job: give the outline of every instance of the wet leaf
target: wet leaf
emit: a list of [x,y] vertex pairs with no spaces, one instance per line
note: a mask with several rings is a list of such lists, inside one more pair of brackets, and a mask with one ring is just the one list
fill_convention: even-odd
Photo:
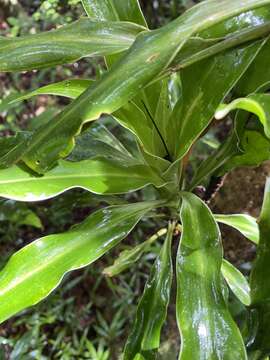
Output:
[[222,249],[220,232],[212,214],[208,208],[201,200],[191,193],[183,193],[183,201],[181,211],[181,218],[183,230],[177,258],[177,320],[181,335],[181,346],[180,360],[201,359],[247,359],[245,348],[240,333],[229,312],[223,296],[221,271],[222,261]]
[[0,323],[22,310],[39,302],[51,293],[59,284],[66,273],[73,270],[81,268],[90,264],[99,258],[126,237],[142,217],[149,211],[160,204],[156,202],[146,202],[122,206],[115,206],[106,208],[98,211],[89,216],[83,223],[73,227],[66,233],[46,236],[35,241],[23,248],[12,256],[7,264],[0,273],[0,299],[1,303],[0,314]]

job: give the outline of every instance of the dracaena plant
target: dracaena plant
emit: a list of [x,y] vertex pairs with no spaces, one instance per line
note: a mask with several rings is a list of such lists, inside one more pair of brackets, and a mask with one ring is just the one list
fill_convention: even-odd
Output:
[[[181,338],[180,360],[201,359],[266,359],[270,352],[270,284],[269,280],[270,182],[267,182],[264,204],[259,221],[245,214],[223,215],[213,214],[205,202],[206,196],[198,196],[198,188],[240,166],[255,166],[270,158],[270,66],[270,0],[205,0],[165,26],[154,30],[149,29],[137,0],[82,0],[83,5],[88,16],[56,30],[17,38],[0,37],[0,72],[28,71],[74,62],[84,57],[103,56],[108,68],[98,80],[68,79],[13,97],[12,103],[3,101],[2,106],[15,106],[18,102],[42,94],[68,97],[73,100],[62,111],[33,130],[19,132],[0,141],[0,195],[5,198],[26,202],[40,201],[55,197],[73,188],[82,188],[100,196],[112,205],[100,209],[66,232],[37,239],[13,255],[0,273],[0,318],[1,322],[42,300],[58,286],[66,273],[91,264],[122,241],[143,217],[164,216],[168,226],[137,246],[120,254],[115,263],[104,271],[109,276],[114,276],[132,266],[157,238],[166,234],[161,251],[154,264],[137,309],[137,313],[123,353],[123,360],[153,359],[157,356],[162,328],[166,319],[173,280],[177,285],[176,310],[176,316]],[[249,282],[235,267],[224,259],[218,222],[233,226],[257,245],[258,253]],[[223,143],[195,168],[191,166],[197,145],[216,122],[228,117],[232,119],[232,129]],[[135,151],[131,151],[101,123],[105,115],[113,119],[131,135]],[[245,306],[245,320],[237,325],[229,309],[228,288]],[[152,201],[133,201],[141,198],[139,190],[146,187],[155,189]],[[126,203],[119,205],[118,195],[132,192],[138,195],[126,197]]]

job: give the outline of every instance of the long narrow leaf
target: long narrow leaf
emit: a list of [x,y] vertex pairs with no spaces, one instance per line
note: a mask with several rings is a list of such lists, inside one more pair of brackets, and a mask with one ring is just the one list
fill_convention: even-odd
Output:
[[260,243],[259,242],[259,228],[257,222],[255,218],[249,215],[245,214],[233,214],[229,215],[221,214],[215,214],[214,216],[216,221],[225,224],[234,228],[244,235],[245,237],[256,244]]
[[138,306],[135,323],[126,345],[124,353],[124,360],[133,360],[139,354],[144,356],[144,352],[147,352],[157,350],[160,344],[160,335],[162,327],[166,318],[168,303],[169,303],[172,278],[173,273],[171,255],[171,246],[174,227],[172,223],[169,227],[167,238],[159,256],[152,269],[150,277],[145,287],[144,293]]
[[118,53],[129,48],[133,43],[137,35],[144,29],[138,25],[130,23],[121,23],[92,21],[86,17],[69,25],[66,25],[56,30],[45,32],[39,34],[23,36],[15,38],[6,38],[0,37],[0,72],[20,71],[38,69],[74,62],[84,57],[95,56],[99,56]]
[[270,69],[268,65],[268,60],[270,56],[270,37],[256,58],[254,62],[250,67],[239,83],[236,89],[238,96],[246,96],[259,90],[264,91],[270,88]]
[[90,18],[94,18],[103,21],[130,21],[141,25],[146,27],[146,22],[142,13],[138,0],[82,0],[82,3],[87,13]]
[[244,344],[239,331],[230,314],[224,299],[222,291],[221,269],[222,261],[222,249],[220,232],[212,214],[208,208],[201,200],[191,193],[184,193],[181,211],[181,218],[183,229],[181,241],[177,257],[177,319],[182,338],[180,360],[201,359],[225,359],[229,360],[240,359],[247,360]]
[[18,312],[41,301],[44,298],[59,285],[65,273],[85,266],[90,264],[96,260],[126,237],[141,218],[150,210],[159,204],[156,202],[148,202],[121,206],[109,207],[98,211],[87,218],[83,223],[72,228],[67,232],[62,234],[46,236],[35,241],[28,245],[12,256],[6,266],[0,273],[0,323]]
[[[182,80],[183,94],[178,103],[175,107],[169,123],[168,133],[170,138],[175,139],[171,143],[172,147],[171,151],[176,159],[184,156],[198,137],[207,127],[212,120],[219,105],[244,73],[255,58],[263,43],[259,42],[254,44],[231,50],[198,63],[183,70],[181,78]],[[224,79],[224,73],[228,74]],[[215,92],[211,92],[214,86]],[[206,70],[201,71],[202,68]]]
[[241,272],[230,263],[227,261],[223,259],[221,270],[222,270],[222,273],[230,288],[235,295],[244,305],[248,306],[251,304],[250,287],[247,280]]
[[159,187],[165,183],[159,175],[148,167],[144,165],[123,165],[118,162],[107,160],[103,158],[96,158],[94,159],[75,162],[61,160],[57,166],[43,176],[36,176],[17,166],[14,166],[6,169],[0,170],[0,196],[11,199],[23,201],[40,201],[54,197],[67,190],[78,187],[86,189],[97,194],[104,194],[123,193],[136,190],[152,183]]
[[260,351],[262,359],[270,354],[270,334],[269,330],[270,324],[270,284],[269,280],[270,276],[270,269],[269,265],[270,253],[270,239],[269,237],[270,231],[270,180],[268,177],[266,184],[263,204],[259,220],[260,241],[257,250],[257,256],[251,274],[250,282],[251,288],[251,293],[252,307],[257,310],[259,321],[258,331],[252,349]]
[[67,156],[74,146],[74,136],[78,133],[85,122],[98,119],[102,113],[112,113],[124,105],[163,70],[167,67],[184,44],[192,35],[247,10],[270,4],[270,0],[250,0],[244,1],[226,0],[218,1],[209,0],[195,7],[173,22],[158,30],[140,34],[133,45],[124,57],[119,60],[108,73],[87,90],[51,122],[49,126],[39,128],[25,147],[25,151],[18,160],[23,159],[29,167],[40,173],[47,171],[59,158]]
[[215,114],[216,119],[221,119],[228,115],[228,113],[234,110],[239,109],[247,111],[257,115],[259,119],[264,127],[265,133],[268,138],[270,138],[270,94],[253,94],[246,98],[240,98],[235,100],[227,105],[224,104],[220,105],[218,109]]
[[121,273],[130,267],[140,259],[145,252],[149,251],[150,248],[153,243],[160,237],[166,234],[167,233],[167,229],[161,229],[147,240],[143,242],[129,250],[124,250],[124,251],[120,253],[119,257],[115,260],[114,264],[108,267],[103,270],[103,273],[111,277],[115,276]]

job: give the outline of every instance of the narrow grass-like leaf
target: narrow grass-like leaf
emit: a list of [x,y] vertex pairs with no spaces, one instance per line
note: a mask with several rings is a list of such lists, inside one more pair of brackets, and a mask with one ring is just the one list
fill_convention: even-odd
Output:
[[243,274],[229,262],[227,260],[223,259],[221,270],[223,275],[231,290],[235,295],[244,305],[248,306],[251,304],[250,289],[249,283]]
[[216,222],[208,207],[197,197],[190,193],[182,193],[183,201],[181,211],[181,218],[183,230],[177,258],[177,320],[181,335],[181,351],[180,360],[200,359],[209,360],[209,359],[246,360],[247,356],[241,335],[229,312],[222,293],[222,277],[221,273],[222,253],[221,236]]
[[260,243],[259,242],[259,228],[257,222],[255,218],[249,215],[245,214],[234,214],[230,215],[220,214],[215,214],[214,216],[216,221],[225,224],[234,228],[244,235],[245,237],[256,244]]
[[136,37],[144,28],[135,24],[122,22],[100,22],[91,20],[87,18],[83,18],[73,23],[65,26],[58,29],[33,35],[24,36],[13,38],[6,38],[0,37],[0,72],[21,71],[38,69],[74,62],[84,57],[95,56],[102,56],[121,52],[129,48],[133,43]]
[[135,323],[126,345],[124,353],[124,360],[133,360],[140,353],[143,357],[145,352],[151,352],[157,350],[160,344],[160,335],[162,327],[166,318],[168,303],[169,303],[173,269],[172,270],[171,247],[174,225],[170,223],[168,231],[167,238],[162,248],[161,252],[152,269],[150,277],[147,283],[142,297],[138,306]]
[[58,165],[43,176],[34,175],[28,171],[15,165],[15,166],[6,169],[0,170],[0,196],[11,199],[22,201],[40,201],[54,197],[72,188],[83,188],[97,194],[107,194],[124,193],[137,190],[149,184],[153,184],[158,187],[164,185],[165,181],[152,169],[144,165],[136,165],[124,164],[100,157],[88,160],[84,160],[79,162],[74,162],[61,160]]
[[270,284],[269,280],[270,276],[270,269],[269,265],[270,253],[270,240],[269,236],[270,232],[270,180],[268,177],[266,184],[263,204],[258,223],[259,225],[260,239],[257,251],[257,256],[252,269],[250,281],[251,293],[252,307],[257,310],[259,321],[259,325],[255,340],[252,349],[260,351],[260,357],[264,358],[270,354],[270,334],[269,330],[270,324]]
[[72,270],[78,269],[90,264],[96,260],[126,237],[142,217],[149,211],[159,205],[157,202],[147,202],[121,206],[115,206],[106,208],[98,211],[91,215],[81,224],[71,228],[68,232],[56,235],[51,235],[38,239],[22,249],[12,256],[7,264],[0,273],[0,322],[2,322],[18,312],[39,302],[57,287],[66,273]]

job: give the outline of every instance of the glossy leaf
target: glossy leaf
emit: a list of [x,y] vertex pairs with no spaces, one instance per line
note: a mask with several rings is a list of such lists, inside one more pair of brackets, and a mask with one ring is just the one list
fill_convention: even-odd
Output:
[[270,322],[270,284],[268,280],[270,276],[269,257],[270,259],[270,243],[269,239],[270,227],[270,180],[268,177],[266,184],[263,204],[258,223],[259,224],[260,238],[259,244],[257,248],[257,256],[252,269],[250,281],[251,289],[252,308],[257,311],[259,320],[259,325],[254,344],[252,348],[261,352],[261,358],[265,357],[270,354],[270,334],[269,330]]
[[241,17],[251,22],[247,25],[243,26],[239,23],[233,32],[229,32],[230,28],[228,25],[232,20],[232,19],[226,21],[222,24],[224,28],[223,34],[213,34],[211,38],[207,39],[200,37],[201,34],[189,40],[175,59],[171,67],[167,69],[165,73],[172,71],[172,72],[181,70],[192,65],[197,62],[211,57],[230,49],[257,39],[266,37],[269,35],[270,25],[270,18],[269,14],[265,19],[261,19],[261,24],[258,23],[258,19],[254,18],[251,20],[250,14],[253,12],[249,12],[245,14],[241,14]]
[[[156,131],[154,124],[148,116],[132,100],[113,114],[120,124],[135,134],[148,153],[152,154],[156,154],[161,156],[166,155],[166,150],[159,135]],[[7,110],[12,105],[13,105],[20,101],[26,100],[39,95],[52,95],[61,96],[73,99],[75,99],[81,95],[94,81],[86,79],[84,80],[72,79],[56,83],[53,83],[48,85],[26,93],[13,96],[11,102],[5,102]],[[162,111],[157,111],[157,114],[161,115]],[[161,127],[161,134],[165,132]],[[165,113],[163,116],[165,123]],[[156,119],[158,123],[159,124],[160,120]]]
[[227,105],[224,104],[220,105],[218,109],[215,114],[215,118],[219,120],[224,118],[226,116],[232,111],[238,109],[244,110],[252,113],[258,116],[259,119],[264,127],[265,133],[268,138],[270,138],[270,94],[261,94],[253,94],[246,98],[240,98],[235,100]]
[[268,65],[268,61],[270,56],[270,37],[257,56],[255,60],[241,80],[238,85],[236,89],[237,94],[241,96],[246,96],[259,90],[262,91],[268,90],[270,87],[270,69]]
[[243,274],[229,262],[225,260],[223,260],[221,269],[223,275],[231,290],[235,295],[244,305],[249,306],[251,303],[250,291],[250,287],[247,280]]
[[248,0],[244,2],[232,0],[221,1],[211,0],[198,5],[179,18],[160,29],[150,32],[144,32],[138,36],[135,42],[125,55],[115,64],[113,68],[71,104],[51,122],[49,126],[39,128],[32,137],[30,142],[26,144],[25,151],[17,161],[21,159],[32,169],[42,174],[52,167],[58,159],[67,156],[71,151],[74,145],[74,136],[79,133],[84,123],[98,119],[102,113],[112,113],[124,105],[171,63],[177,53],[188,39],[194,34],[210,27],[242,12],[265,5],[270,4],[270,0]]
[[270,142],[268,138],[267,138],[259,132],[256,131],[246,130],[243,134],[236,151],[230,154],[231,155],[224,164],[219,163],[218,175],[222,175],[230,171],[235,168],[239,167],[254,166],[258,166],[264,162],[270,159]]
[[[176,159],[184,156],[201,133],[205,130],[212,120],[218,106],[244,73],[252,62],[261,46],[261,43],[254,44],[234,49],[198,63],[183,70],[181,78],[182,84],[183,94],[178,103],[175,107],[171,118],[169,122],[169,136],[175,140],[172,143],[173,147],[171,151]],[[215,92],[211,91],[214,87]],[[226,78],[223,74],[227,74]]]
[[234,214],[230,215],[220,214],[215,214],[214,216],[217,222],[219,222],[225,224],[234,228],[244,235],[245,237],[256,244],[260,243],[259,242],[259,230],[257,222],[255,218],[249,215],[245,214]]
[[130,21],[141,25],[146,27],[146,22],[142,13],[138,0],[82,0],[82,3],[87,13],[90,18],[94,18],[101,21]]
[[120,141],[108,130],[105,126],[98,122],[95,122],[89,129],[85,131],[76,138],[76,143],[75,147],[70,155],[68,159],[72,161],[80,161],[85,160],[96,157],[101,156],[114,161],[123,163],[127,166],[137,164],[141,161],[133,157]]
[[165,181],[152,169],[144,165],[127,165],[100,157],[88,160],[78,162],[74,162],[61,160],[58,165],[43,176],[38,176],[34,175],[20,167],[14,166],[6,169],[0,170],[0,196],[11,199],[22,201],[40,201],[54,197],[62,193],[67,190],[78,187],[86,189],[97,194],[104,194],[123,193],[137,190],[149,184],[154,184],[158,187],[164,185]]
[[13,38],[6,38],[0,37],[0,72],[21,71],[39,69],[74,62],[84,57],[95,56],[101,56],[118,53],[129,48],[133,43],[137,35],[144,29],[138,25],[130,23],[102,22],[92,21],[86,18],[83,18],[78,21],[55,30],[38,34],[24,36]]
[[224,143],[219,146],[218,149],[208,156],[201,164],[196,171],[190,185],[188,186],[188,190],[193,190],[197,186],[203,184],[205,179],[210,176],[216,173],[226,163],[231,160],[231,158],[239,153],[239,149],[238,145],[239,139],[234,131],[224,142]]
[[113,265],[104,269],[103,273],[111,277],[118,275],[129,268],[130,267],[140,259],[144,253],[148,251],[153,243],[160,237],[166,234],[167,233],[167,229],[160,229],[156,234],[152,236],[147,240],[140,244],[134,247],[129,250],[124,250],[115,261]]
[[0,322],[2,322],[18,312],[39,302],[57,287],[66,273],[72,270],[78,269],[90,264],[99,258],[126,237],[142,217],[150,210],[159,204],[156,202],[152,203],[147,202],[121,206],[109,207],[98,211],[91,215],[81,224],[71,228],[68,232],[56,235],[51,235],[38,239],[22,249],[12,256],[7,264],[0,273],[0,299],[1,303],[0,314]]
[[29,138],[30,138],[31,134],[30,132],[17,132],[16,135],[12,136],[4,137],[0,138],[0,168],[3,167],[8,167],[12,165],[18,158],[24,150],[25,149],[25,145]]
[[201,359],[247,359],[245,348],[240,333],[229,312],[223,296],[221,271],[222,259],[222,249],[220,232],[212,214],[208,208],[201,200],[191,193],[182,193],[183,201],[181,211],[181,218],[183,230],[177,258],[177,320],[181,335],[181,351],[180,360]]
[[124,360],[132,360],[139,354],[144,356],[144,352],[149,352],[155,350],[157,350],[160,344],[160,336],[161,330],[166,318],[168,305],[170,297],[171,284],[173,272],[171,254],[171,247],[174,225],[170,223],[167,238],[157,259],[151,271],[150,277],[146,284],[144,292],[138,306],[135,323],[127,342],[124,353]]
[[93,80],[83,79],[72,79],[54,83],[50,84],[39,88],[33,91],[28,92],[23,94],[19,94],[11,100],[8,104],[10,105],[20,101],[27,100],[33,97],[40,95],[52,95],[65,97],[69,98],[74,99],[78,97],[92,84],[93,84]]

